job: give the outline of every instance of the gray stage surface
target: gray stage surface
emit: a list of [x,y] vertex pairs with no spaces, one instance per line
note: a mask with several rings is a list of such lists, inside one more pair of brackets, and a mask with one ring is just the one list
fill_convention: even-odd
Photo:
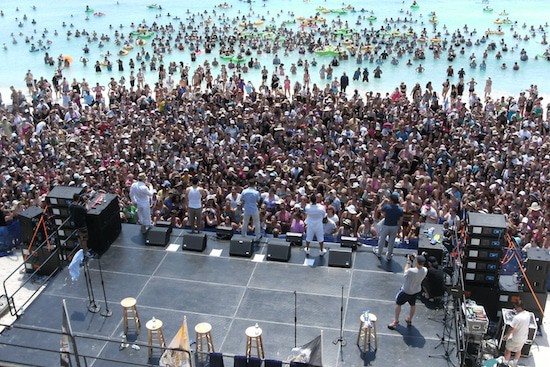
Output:
[[[305,344],[323,332],[323,366],[445,366],[448,362],[438,357],[428,358],[445,352],[441,346],[437,348],[443,328],[443,310],[431,310],[419,301],[413,327],[399,326],[394,332],[385,326],[393,319],[394,297],[401,284],[405,252],[397,250],[393,261],[378,260],[367,247],[361,247],[353,255],[352,269],[328,267],[328,256],[320,258],[318,247],[313,247],[310,263],[306,263],[305,253],[299,248],[293,246],[291,260],[287,263],[229,257],[229,241],[216,240],[214,233],[209,233],[207,249],[202,253],[180,250],[168,251],[162,247],[146,247],[138,226],[125,224],[118,239],[101,258],[107,297],[113,315],[107,318],[87,311],[87,294],[84,277],[73,283],[66,268],[55,277],[14,325],[60,330],[62,321],[62,300],[66,298],[73,331],[78,334],[111,338],[119,341],[122,333],[122,309],[119,301],[128,296],[136,298],[143,325],[138,336],[129,335],[130,340],[147,343],[147,333],[143,323],[153,317],[164,321],[164,334],[168,343],[177,332],[186,315],[190,332],[190,340],[194,340],[194,326],[201,321],[211,323],[215,351],[241,355],[245,353],[245,329],[257,323],[262,327],[266,358],[285,360],[294,345],[294,292],[296,292],[297,345]],[[9,344],[59,350],[59,335],[13,328],[2,333],[0,347],[0,360],[39,366],[59,366],[59,354],[16,347]],[[108,342],[78,337],[78,350],[82,355],[97,356],[127,362],[148,363],[147,348],[119,350],[120,342]],[[360,314],[367,309],[378,316],[378,350],[363,351],[356,344]],[[90,265],[96,300],[105,309],[96,259]],[[333,344],[340,336],[340,314],[342,285],[344,290],[343,317],[343,335],[347,345]],[[89,366],[121,366],[129,364],[88,359]],[[174,230],[170,243],[181,243],[182,230]],[[256,250],[256,254],[265,255],[267,248],[264,238]],[[221,256],[212,256],[212,250],[221,250]],[[328,244],[329,248],[340,245]],[[409,313],[406,305],[403,312]],[[402,313],[401,324],[405,325]]]

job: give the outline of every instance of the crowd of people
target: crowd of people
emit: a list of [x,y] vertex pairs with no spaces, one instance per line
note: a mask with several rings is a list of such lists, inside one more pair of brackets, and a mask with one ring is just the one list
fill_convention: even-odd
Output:
[[[417,237],[419,222],[446,223],[457,229],[468,211],[505,214],[512,234],[522,245],[549,247],[547,231],[549,193],[547,182],[550,166],[549,126],[535,85],[517,97],[491,98],[490,91],[483,103],[471,88],[467,102],[459,96],[446,104],[432,98],[412,98],[404,82],[391,94],[347,92],[313,86],[289,97],[281,87],[272,88],[265,84],[256,89],[235,72],[227,81],[204,88],[206,81],[194,86],[182,85],[172,88],[130,87],[113,81],[109,86],[110,101],[104,100],[101,87],[90,100],[87,88],[71,88],[68,103],[50,98],[52,84],[42,77],[29,87],[33,97],[29,101],[24,93],[12,88],[12,106],[2,106],[0,130],[1,166],[0,185],[3,217],[9,221],[29,205],[41,206],[48,191],[55,185],[84,186],[91,194],[101,191],[116,193],[120,199],[122,220],[133,223],[137,222],[137,209],[130,199],[130,188],[139,176],[150,186],[152,222],[169,219],[176,227],[190,226],[189,189],[195,181],[201,187],[202,221],[207,229],[222,225],[238,229],[242,227],[243,214],[240,193],[253,182],[261,195],[259,232],[278,235],[287,232],[305,232],[304,211],[311,195],[327,210],[324,226],[325,235],[376,238],[382,217],[380,204],[395,192],[404,217],[396,235],[403,242]],[[244,231],[258,231],[257,224],[250,223]],[[423,88],[417,84],[412,90],[423,95]]]

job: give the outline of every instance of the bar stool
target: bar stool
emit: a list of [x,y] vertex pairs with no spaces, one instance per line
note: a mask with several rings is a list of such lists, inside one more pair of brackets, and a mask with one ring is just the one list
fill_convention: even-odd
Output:
[[215,352],[212,340],[211,332],[212,326],[208,323],[204,322],[196,325],[195,328],[197,348],[196,351],[202,355],[203,349],[203,339],[205,339],[207,347],[207,352]]
[[255,348],[257,352],[258,358],[265,359],[264,349],[263,345],[262,336],[262,330],[257,324],[254,326],[248,327],[245,332],[247,338],[246,341],[246,356],[249,357],[251,356],[252,349]]
[[136,328],[136,333],[139,334],[140,328],[140,321],[136,304],[137,303],[136,298],[128,297],[123,299],[120,303],[123,308],[123,319],[124,335],[126,335],[128,330],[128,320],[129,318],[133,320]]
[[365,317],[365,314],[361,314],[360,319],[360,326],[357,341],[357,345],[360,345],[361,338],[363,337],[363,348],[366,352],[367,348],[367,342],[370,348],[371,336],[373,340],[374,338],[375,352],[377,349],[377,330],[376,326],[377,318],[375,314],[369,312],[368,317],[368,321]]
[[166,346],[162,328],[163,324],[162,320],[155,319],[154,317],[146,323],[146,327],[148,331],[148,355],[151,359],[153,348],[153,339],[156,337],[159,346],[161,350],[161,356]]

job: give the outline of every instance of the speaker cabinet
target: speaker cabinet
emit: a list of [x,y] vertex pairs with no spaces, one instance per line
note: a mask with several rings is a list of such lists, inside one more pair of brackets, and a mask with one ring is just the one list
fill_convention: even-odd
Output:
[[341,239],[341,245],[342,247],[351,248],[353,252],[354,251],[357,249],[357,244],[358,240],[357,237],[352,237],[342,236]]
[[207,241],[207,235],[203,233],[196,233],[198,234],[190,233],[185,233],[183,239],[182,250],[188,250],[201,252],[206,249]]
[[291,254],[291,244],[285,240],[279,239],[270,239],[268,244],[267,253],[267,260],[288,262],[290,258]]
[[[18,215],[22,235],[22,239],[25,244],[30,244],[31,240],[32,240],[36,230],[36,227],[43,215],[43,211],[41,208],[32,206],[28,208]],[[43,227],[37,231],[35,239],[33,245],[37,247],[46,239]]]
[[351,268],[352,264],[352,248],[339,247],[341,248],[330,248],[329,253],[328,266],[335,267]]
[[287,242],[289,242],[293,245],[297,246],[301,246],[302,244],[303,234],[301,233],[286,232],[286,238]]
[[98,253],[103,254],[117,238],[121,231],[120,211],[118,197],[113,194],[99,194],[90,199],[90,207],[87,212],[86,219],[89,234],[88,247]]
[[147,233],[145,241],[145,244],[151,246],[167,246],[170,237],[169,228],[165,227],[152,227]]
[[225,240],[231,240],[231,239],[233,236],[233,228],[224,226],[217,226],[216,229],[216,236],[218,239]]
[[254,245],[253,238],[240,235],[236,236],[233,236],[230,242],[230,256],[251,257],[253,253],[254,249]]
[[23,256],[27,261],[25,264],[25,269],[27,273],[34,273],[35,270],[37,275],[48,276],[54,274],[57,270],[61,269],[61,262],[58,247],[48,252],[48,248],[45,246],[35,251],[33,249],[28,253],[27,249],[23,249]]
[[[527,259],[525,263],[525,272],[528,279],[535,292],[546,292],[547,286],[548,276],[550,272],[550,255],[548,250],[541,248],[531,248],[527,250]],[[523,289],[528,290],[527,283]],[[525,278],[523,283],[526,283]]]
[[156,221],[155,226],[160,227],[165,227],[169,228],[169,232],[171,235],[172,231],[172,223],[169,221]]

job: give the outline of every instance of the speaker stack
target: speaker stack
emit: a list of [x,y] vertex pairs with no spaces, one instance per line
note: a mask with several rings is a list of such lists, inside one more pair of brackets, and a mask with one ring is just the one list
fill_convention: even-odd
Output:
[[474,213],[468,213],[468,235],[464,252],[463,264],[464,285],[466,297],[473,300],[478,304],[483,305],[486,311],[488,317],[492,320],[496,320],[499,311],[498,302],[500,264],[502,259],[506,236],[506,221],[504,215]]
[[118,197],[113,194],[98,194],[89,199],[89,206],[86,218],[89,236],[88,247],[98,253],[102,253],[106,251],[119,235],[121,231],[120,211]]
[[81,195],[84,191],[84,188],[80,187],[66,186],[56,186],[47,194],[46,199],[48,206],[48,210],[54,225],[57,230],[56,242],[60,247],[60,255],[63,260],[68,260],[67,256],[78,246],[78,235],[71,236],[75,229],[74,225],[71,220],[66,221],[70,216],[69,206],[72,202],[75,194]]
[[351,268],[352,264],[352,248],[344,247],[330,248],[329,253],[328,266],[333,267]]
[[167,246],[170,238],[171,227],[156,227],[156,226],[149,229],[146,235],[145,240],[145,244],[151,246],[159,246],[163,247]]

